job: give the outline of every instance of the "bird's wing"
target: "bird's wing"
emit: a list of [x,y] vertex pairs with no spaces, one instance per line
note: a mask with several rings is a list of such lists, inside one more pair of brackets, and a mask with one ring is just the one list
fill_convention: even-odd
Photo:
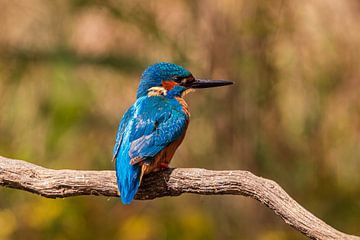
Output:
[[113,151],[113,161],[115,160],[117,155],[118,155],[122,140],[125,129],[128,123],[132,116],[134,111],[134,107],[132,106],[126,111],[119,125],[118,130],[116,136],[115,145]]
[[141,120],[137,129],[144,129],[139,133],[135,133],[136,136],[131,143],[129,154],[131,159],[130,163],[133,165],[138,163],[146,159],[153,157],[183,134],[186,128],[188,119],[185,113],[175,108],[169,104],[156,104],[152,110],[146,113],[150,116],[144,117],[142,121]]
[[180,136],[185,131],[187,119],[186,115],[174,103],[160,96],[149,97],[145,96],[139,98],[124,116],[120,124],[114,150],[114,156],[116,160],[116,174],[120,193],[123,203],[130,203],[134,197],[137,191],[141,181],[143,173],[143,167],[138,164],[132,164],[132,159],[137,159],[137,162],[142,161],[149,163],[153,160],[155,155]]

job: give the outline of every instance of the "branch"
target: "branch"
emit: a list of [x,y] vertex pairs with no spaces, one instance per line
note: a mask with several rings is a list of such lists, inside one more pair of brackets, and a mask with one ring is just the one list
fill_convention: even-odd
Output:
[[[243,195],[257,200],[271,209],[288,224],[305,235],[312,239],[344,239],[360,240],[360,237],[345,234],[331,227],[316,217],[301,206],[294,200],[274,181],[256,176],[249,172],[237,170],[235,171],[214,171],[194,168],[182,169],[172,169],[150,174],[145,177],[137,195],[135,199],[144,200],[167,196],[178,196],[184,193],[191,193],[203,195],[221,195],[225,194],[234,195]],[[62,198],[83,195],[99,195],[115,197],[119,197],[117,189],[116,180],[114,171],[88,171],[66,170],[56,170],[48,169],[29,163],[19,160],[8,159],[0,156],[0,186],[24,190],[30,192],[49,198]]]

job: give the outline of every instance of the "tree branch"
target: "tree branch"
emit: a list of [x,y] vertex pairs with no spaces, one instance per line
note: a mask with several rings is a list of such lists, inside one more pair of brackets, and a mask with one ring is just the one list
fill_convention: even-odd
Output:
[[[177,196],[183,193],[191,193],[205,195],[221,195],[226,194],[247,196],[257,200],[271,209],[289,225],[312,239],[345,239],[360,240],[360,237],[345,234],[331,227],[316,217],[301,206],[294,200],[274,181],[256,176],[249,172],[237,170],[235,171],[213,171],[209,170],[192,168],[184,169],[172,169],[150,174],[145,177],[137,195],[135,199],[144,200],[167,196]],[[116,180],[114,171],[88,171],[66,170],[56,170],[48,169],[29,163],[19,160],[8,159],[0,156],[0,186],[24,190],[30,192],[49,198],[62,198],[83,195],[99,195],[115,197],[119,197],[117,189]]]

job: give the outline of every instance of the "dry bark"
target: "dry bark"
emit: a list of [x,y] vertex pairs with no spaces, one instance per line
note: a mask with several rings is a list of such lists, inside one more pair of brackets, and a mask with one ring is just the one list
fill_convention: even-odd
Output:
[[[167,196],[177,196],[183,193],[191,193],[205,195],[221,195],[225,194],[234,195],[243,195],[257,200],[271,209],[274,213],[282,218],[285,222],[311,239],[347,239],[360,240],[360,237],[349,235],[334,229],[305,209],[293,199],[274,181],[256,176],[248,171],[232,170],[234,171],[215,171],[202,169],[192,168],[183,169],[177,168],[150,174],[145,177],[135,199],[144,200]],[[115,197],[119,196],[117,189],[115,173],[110,171],[54,170],[45,168],[19,160],[10,159],[0,156],[0,186],[24,190],[30,192],[49,198],[62,198],[83,195],[99,195]]]

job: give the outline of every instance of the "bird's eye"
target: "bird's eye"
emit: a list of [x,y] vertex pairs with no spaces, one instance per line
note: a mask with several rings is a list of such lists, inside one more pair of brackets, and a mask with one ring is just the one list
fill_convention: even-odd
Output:
[[178,83],[180,83],[182,81],[183,77],[179,76],[175,76],[173,77],[173,81],[174,81]]

